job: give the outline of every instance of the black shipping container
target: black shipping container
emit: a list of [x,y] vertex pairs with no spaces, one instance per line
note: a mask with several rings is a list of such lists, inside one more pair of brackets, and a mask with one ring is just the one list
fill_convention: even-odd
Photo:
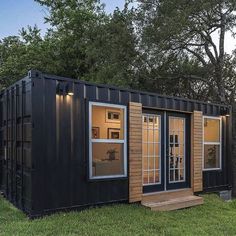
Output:
[[[129,202],[129,177],[94,180],[89,179],[88,145],[89,101],[116,104],[128,106],[129,102],[141,103],[144,109],[157,109],[161,111],[171,111],[189,114],[195,110],[200,111],[207,116],[221,116],[223,111],[230,112],[230,107],[223,105],[160,95],[151,93],[118,88],[106,85],[99,85],[82,81],[44,74],[38,71],[30,71],[29,75],[3,91],[0,97],[0,123],[1,127],[0,138],[1,150],[0,155],[0,188],[6,198],[19,208],[26,212],[31,217],[42,215],[59,210],[68,209],[81,209],[88,206],[117,202]],[[203,191],[217,191],[231,188],[230,152],[231,132],[231,121],[228,117],[223,119],[222,128],[223,135],[222,152],[222,171],[203,171]],[[68,89],[73,90],[73,96],[67,98]]]

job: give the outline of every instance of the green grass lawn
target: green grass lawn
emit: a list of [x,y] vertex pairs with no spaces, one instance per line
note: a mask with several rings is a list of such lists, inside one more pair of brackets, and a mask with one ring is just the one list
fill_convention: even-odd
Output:
[[139,205],[126,205],[122,204],[118,205],[113,205],[85,210],[81,212],[61,213],[35,220],[30,220],[22,213],[1,197],[0,198],[0,235],[45,235],[103,235],[107,236],[114,235],[236,235],[236,200],[227,203],[222,201],[215,195],[204,195],[205,204],[200,206],[187,209],[169,212],[153,212]]

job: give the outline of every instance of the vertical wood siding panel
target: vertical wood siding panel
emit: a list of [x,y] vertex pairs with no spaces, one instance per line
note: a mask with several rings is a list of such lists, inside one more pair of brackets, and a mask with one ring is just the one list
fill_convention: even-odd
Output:
[[203,148],[203,116],[201,111],[194,111],[192,115],[192,142],[192,162],[191,160],[192,166],[192,176],[191,174],[192,186],[193,192],[199,192],[203,190],[203,186],[202,167],[202,162],[203,156],[202,158]]
[[[131,102],[130,104],[129,102],[129,163],[129,202],[134,202],[141,201],[142,197],[142,104],[140,103],[135,103]],[[134,124],[136,125],[131,125]]]

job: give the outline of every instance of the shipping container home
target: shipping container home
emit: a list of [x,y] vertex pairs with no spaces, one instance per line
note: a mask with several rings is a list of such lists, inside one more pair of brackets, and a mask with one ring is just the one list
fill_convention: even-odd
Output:
[[204,200],[196,194],[203,192],[231,191],[231,108],[224,105],[215,104],[175,97],[163,96],[157,94],[118,88],[106,85],[100,85],[77,80],[44,74],[38,71],[30,71],[28,76],[3,91],[0,97],[1,130],[0,134],[1,148],[0,171],[0,188],[7,199],[30,216],[34,217],[65,209],[82,209],[89,206],[121,202],[133,203],[137,202],[154,210],[170,210],[202,204]]

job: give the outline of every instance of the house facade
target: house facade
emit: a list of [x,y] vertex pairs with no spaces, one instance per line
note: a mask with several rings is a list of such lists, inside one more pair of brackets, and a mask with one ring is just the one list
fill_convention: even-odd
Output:
[[[106,204],[118,202],[127,202],[131,203],[140,202],[151,208],[158,208],[163,199],[172,200],[178,197],[182,199],[178,207],[168,209],[176,209],[201,204],[203,199],[195,197],[198,193],[211,192],[230,191],[232,187],[231,152],[231,108],[225,105],[215,104],[175,97],[164,96],[152,93],[123,89],[105,85],[100,85],[72,79],[49,75],[36,71],[30,71],[28,76],[3,91],[0,98],[1,120],[1,136],[0,187],[5,197],[32,217],[47,214],[58,210],[71,209],[82,209],[89,206]],[[164,208],[171,205],[170,201]]]

